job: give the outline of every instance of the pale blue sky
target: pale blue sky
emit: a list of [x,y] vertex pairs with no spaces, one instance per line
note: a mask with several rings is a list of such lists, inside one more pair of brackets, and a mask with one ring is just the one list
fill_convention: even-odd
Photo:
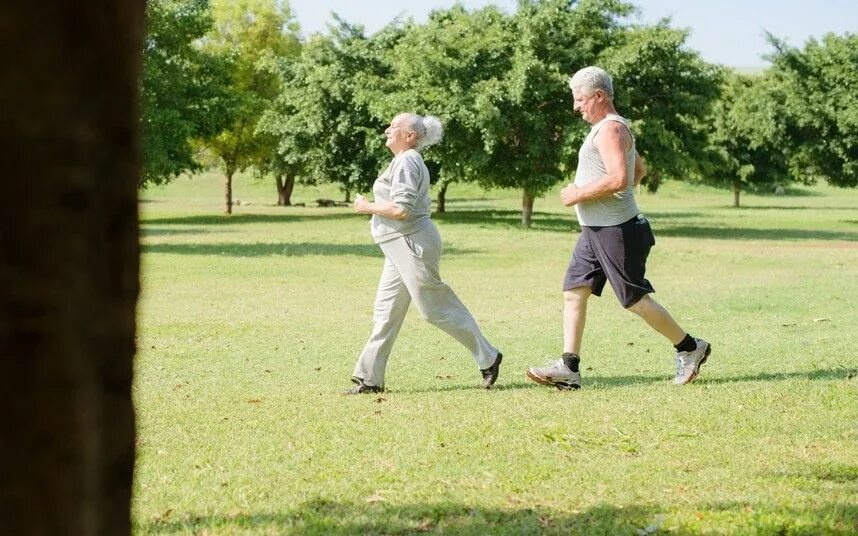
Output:
[[[848,0],[630,0],[640,8],[640,14],[632,22],[653,23],[663,17],[672,17],[672,26],[692,29],[688,45],[700,52],[706,61],[738,67],[757,67],[767,65],[762,55],[772,52],[763,33],[768,31],[792,45],[801,47],[811,37],[819,38],[826,33],[858,33],[858,0]],[[400,14],[424,22],[429,11],[454,5],[454,0],[289,0],[304,34],[325,30],[332,11],[337,13],[347,21],[364,25],[368,32],[375,32]],[[462,0],[462,4],[471,9],[493,4],[509,12],[515,10],[516,0]]]

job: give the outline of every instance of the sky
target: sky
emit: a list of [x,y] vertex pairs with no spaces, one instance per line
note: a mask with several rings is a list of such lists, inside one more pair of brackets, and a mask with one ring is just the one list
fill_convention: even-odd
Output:
[[[665,17],[671,17],[671,26],[690,29],[691,33],[686,45],[700,52],[705,61],[741,68],[758,68],[769,65],[763,56],[773,51],[764,37],[767,31],[792,46],[803,47],[809,38],[819,38],[827,33],[858,33],[858,0],[629,0],[641,10],[629,22],[651,24]],[[369,34],[377,31],[398,16],[411,17],[420,22],[425,21],[429,11],[451,7],[457,1],[451,0],[289,0],[304,35],[326,31],[326,25],[332,21],[331,12],[335,12],[349,22],[363,25]],[[493,4],[509,12],[515,11],[516,0],[463,0],[459,2],[470,10]]]

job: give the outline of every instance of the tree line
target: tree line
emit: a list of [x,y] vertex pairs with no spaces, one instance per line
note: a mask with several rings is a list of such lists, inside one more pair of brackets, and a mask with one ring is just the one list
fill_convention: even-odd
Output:
[[651,26],[626,23],[635,6],[619,0],[521,0],[512,14],[492,6],[470,11],[460,5],[432,12],[425,23],[396,19],[374,34],[335,16],[327,31],[304,38],[286,0],[152,0],[148,3],[142,93],[143,172],[140,185],[165,183],[180,174],[216,164],[224,174],[225,212],[232,212],[232,176],[243,169],[274,179],[279,205],[290,205],[294,185],[325,181],[339,185],[348,201],[352,192],[367,191],[389,157],[381,133],[392,116],[401,111],[439,115],[445,123],[446,141],[424,153],[437,187],[436,210],[444,211],[447,188],[454,182],[474,181],[485,187],[513,188],[522,192],[522,223],[529,226],[534,200],[575,171],[578,148],[589,127],[574,114],[567,78],[580,67],[597,64],[613,74],[617,108],[632,121],[638,149],[649,165],[645,186],[655,192],[664,180],[703,182],[732,189],[737,207],[740,192],[821,180],[853,188],[858,180],[858,35],[828,35],[796,49],[769,35],[771,66],[759,74],[743,74],[705,61],[686,45],[688,32],[663,21]]

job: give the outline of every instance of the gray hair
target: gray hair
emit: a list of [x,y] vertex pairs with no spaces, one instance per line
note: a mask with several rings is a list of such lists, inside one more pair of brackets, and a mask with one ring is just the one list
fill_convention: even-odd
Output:
[[578,71],[570,78],[568,83],[570,88],[573,92],[581,90],[587,95],[592,95],[595,91],[600,90],[611,100],[613,99],[613,86],[611,76],[604,70],[598,67],[592,66],[588,66]]
[[421,150],[426,147],[440,142],[443,137],[443,127],[439,118],[431,115],[423,116],[411,113],[405,113],[406,123],[409,129],[416,133],[417,137],[416,146],[416,150]]

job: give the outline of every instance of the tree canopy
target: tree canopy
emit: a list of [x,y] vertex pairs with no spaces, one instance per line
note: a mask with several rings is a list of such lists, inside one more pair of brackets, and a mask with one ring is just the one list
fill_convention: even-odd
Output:
[[315,34],[305,43],[298,57],[281,65],[283,89],[264,118],[263,131],[278,135],[279,143],[277,149],[280,160],[300,167],[309,181],[329,181],[339,184],[348,197],[350,192],[368,190],[387,156],[382,135],[386,122],[369,110],[365,93],[368,81],[379,77],[384,67],[374,42],[366,36],[362,28],[338,19],[338,24],[326,35]]
[[252,165],[264,166],[269,164],[270,156],[275,150],[276,140],[257,131],[257,125],[264,112],[281,91],[280,79],[265,67],[271,59],[297,56],[301,48],[298,36],[298,28],[288,4],[272,0],[215,0],[213,7],[214,26],[204,42],[204,49],[230,66],[226,89],[230,97],[228,107],[225,111],[226,126],[212,136],[205,138],[204,145],[220,159],[225,176],[225,212],[232,212],[232,191],[231,186],[233,174]]
[[828,34],[819,41],[811,38],[803,49],[793,48],[770,36],[770,41],[777,50],[772,56],[772,74],[784,96],[782,118],[789,150],[788,164],[791,177],[795,180],[805,182],[823,179],[836,186],[855,187],[858,183],[858,34],[847,34],[840,36]]
[[796,50],[773,38],[772,67],[760,76],[744,76],[706,62],[687,45],[688,31],[671,27],[668,19],[653,25],[629,25],[633,5],[617,0],[520,0],[514,14],[491,6],[471,11],[460,5],[432,12],[425,23],[397,19],[373,35],[337,17],[327,32],[301,39],[286,0],[214,0],[153,0],[150,4],[143,92],[144,171],[141,183],[163,182],[181,172],[199,169],[193,157],[197,139],[218,159],[226,178],[226,211],[231,211],[232,174],[247,168],[275,176],[280,204],[288,205],[292,184],[324,181],[336,183],[346,192],[367,191],[390,156],[382,141],[385,125],[399,112],[439,115],[445,127],[445,141],[424,151],[438,189],[441,210],[447,185],[454,181],[475,181],[486,187],[514,188],[522,191],[522,224],[529,225],[534,199],[573,174],[577,161],[577,150],[589,127],[574,114],[567,78],[585,65],[599,65],[613,75],[617,111],[631,120],[639,151],[648,164],[647,188],[655,192],[662,180],[700,181],[733,189],[735,205],[740,191],[791,181],[811,183],[821,178],[841,187],[858,184],[858,37],[829,35]]
[[206,0],[150,0],[146,7],[147,31],[143,47],[144,58],[141,89],[143,167],[140,178],[140,185],[165,183],[183,172],[197,171],[201,167],[194,157],[193,141],[214,134],[224,127],[222,120],[231,97],[225,84],[227,74],[226,65],[218,58],[201,49],[198,43],[212,27],[210,7]]
[[734,206],[738,207],[741,190],[773,189],[775,185],[788,181],[787,159],[784,149],[787,142],[783,124],[780,118],[783,106],[783,94],[778,91],[770,75],[743,75],[726,71],[720,97],[716,102],[711,114],[711,129],[710,140],[713,159],[709,160],[713,167],[704,174],[704,181],[715,185],[732,187],[734,197]]
[[719,94],[720,74],[716,67],[703,61],[698,54],[685,45],[688,35],[686,31],[670,28],[663,22],[655,26],[630,28],[616,34],[614,44],[602,52],[599,62],[614,78],[615,102],[619,112],[631,119],[637,143],[637,149],[646,160],[649,172],[645,182],[650,191],[656,191],[662,179],[686,180],[700,176],[705,170],[707,161],[708,133],[705,118]]
[[481,87],[476,115],[483,131],[489,162],[478,179],[485,185],[522,189],[522,225],[529,226],[534,199],[566,177],[574,166],[569,156],[578,154],[576,145],[584,138],[584,127],[572,113],[572,96],[567,84],[568,77],[577,70],[593,63],[620,30],[619,18],[632,9],[625,3],[607,0],[586,0],[576,3],[560,0],[528,0],[520,3],[518,10],[505,26],[510,68]]

